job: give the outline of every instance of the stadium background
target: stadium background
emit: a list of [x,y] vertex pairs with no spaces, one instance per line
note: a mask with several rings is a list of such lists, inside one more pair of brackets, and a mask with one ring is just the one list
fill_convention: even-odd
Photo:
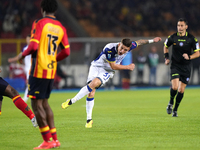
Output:
[[[169,34],[176,32],[176,26],[177,20],[181,17],[185,17],[189,23],[189,31],[200,40],[200,30],[198,24],[198,18],[200,18],[200,14],[198,8],[200,8],[200,0],[184,0],[180,1],[166,0],[162,1],[158,0],[106,0],[58,0],[59,6],[56,16],[66,28],[68,33],[71,49],[71,53],[70,57],[61,62],[61,67],[67,73],[74,76],[74,80],[70,79],[68,81],[68,87],[79,87],[85,84],[87,76],[89,64],[108,42],[119,42],[123,37],[129,37],[133,40],[142,39],[149,39],[156,36],[162,37],[162,42],[154,44],[157,47],[159,56],[160,56],[156,82],[158,86],[170,85],[169,78],[169,67],[164,65],[163,50],[163,43]],[[8,77],[8,65],[7,58],[14,56],[21,51],[22,48],[25,44],[25,36],[30,33],[32,23],[36,18],[41,18],[40,5],[41,0],[9,0],[0,0],[0,65],[2,69],[1,77]],[[146,45],[138,48],[133,52],[133,63],[139,51],[144,51],[145,56],[149,53],[150,45]],[[149,72],[148,65],[145,65],[144,76],[144,82],[148,84]],[[137,72],[136,69],[132,72],[131,79],[131,84],[135,86],[137,78]],[[113,82],[116,87],[120,84],[120,73],[117,71]],[[194,80],[195,81],[189,84],[197,84],[197,73]]]

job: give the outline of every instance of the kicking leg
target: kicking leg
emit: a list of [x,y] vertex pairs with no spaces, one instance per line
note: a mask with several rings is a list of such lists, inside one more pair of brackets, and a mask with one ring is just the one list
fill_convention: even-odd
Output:
[[12,99],[12,100],[16,107],[22,111],[32,122],[34,127],[37,127],[37,123],[35,117],[35,116],[32,111],[29,107],[23,100],[19,94],[12,86],[8,85],[5,90],[4,95],[5,96],[6,96]]
[[67,108],[68,106],[74,103],[82,98],[91,92],[92,92],[92,90],[98,87],[102,84],[101,80],[99,78],[95,78],[94,80],[87,85],[82,88],[77,94],[74,98],[70,99],[69,99],[61,105],[63,109]]

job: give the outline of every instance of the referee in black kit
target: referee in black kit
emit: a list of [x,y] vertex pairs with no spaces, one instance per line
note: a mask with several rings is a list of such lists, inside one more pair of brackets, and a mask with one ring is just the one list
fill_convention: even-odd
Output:
[[[170,99],[169,103],[167,107],[167,113],[170,114],[172,113],[172,108],[173,112],[172,117],[177,117],[177,110],[184,95],[184,92],[185,88],[189,81],[191,72],[191,59],[195,59],[195,58],[199,57],[199,47],[198,40],[192,35],[185,30],[188,28],[188,24],[185,18],[180,18],[177,23],[177,32],[173,34],[167,38],[164,44],[164,51],[165,63],[167,66],[170,62],[169,57],[169,49],[168,49],[172,44],[172,49],[171,64],[170,68],[171,72],[170,77],[171,75],[171,79],[172,86],[170,90]],[[174,100],[174,99],[176,95],[176,100],[174,108],[173,108]]]

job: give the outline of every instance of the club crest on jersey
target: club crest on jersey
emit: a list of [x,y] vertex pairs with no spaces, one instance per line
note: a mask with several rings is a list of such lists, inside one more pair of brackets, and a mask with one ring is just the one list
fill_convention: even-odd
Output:
[[181,42],[178,44],[182,47],[183,46],[183,42]]
[[135,46],[136,46],[135,43],[132,42],[132,45]]
[[111,54],[108,54],[108,58],[111,58]]

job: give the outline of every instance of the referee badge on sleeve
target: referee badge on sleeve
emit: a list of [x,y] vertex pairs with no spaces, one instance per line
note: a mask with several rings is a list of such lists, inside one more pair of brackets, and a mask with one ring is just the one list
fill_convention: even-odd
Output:
[[167,38],[164,43],[167,44],[168,40]]
[[196,49],[199,49],[199,43],[196,43]]

